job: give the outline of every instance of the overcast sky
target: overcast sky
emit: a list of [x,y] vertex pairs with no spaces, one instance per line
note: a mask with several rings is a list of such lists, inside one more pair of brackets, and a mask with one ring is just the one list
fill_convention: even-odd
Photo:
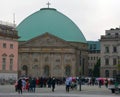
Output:
[[17,25],[24,19],[28,16],[42,8],[43,8],[47,7],[46,3],[49,1],[51,3],[50,7],[55,8],[60,12],[62,13],[71,19],[80,29],[84,35],[87,41],[88,40],[96,40],[100,39],[100,36],[105,34],[105,30],[109,30],[111,28],[115,28],[120,26],[120,0],[0,0],[0,20],[8,22],[13,22],[13,15],[15,12],[15,21]]

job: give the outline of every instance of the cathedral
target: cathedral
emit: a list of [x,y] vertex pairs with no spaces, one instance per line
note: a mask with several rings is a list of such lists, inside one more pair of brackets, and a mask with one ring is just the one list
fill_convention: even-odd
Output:
[[76,24],[70,19],[66,16],[55,9],[53,8],[43,8],[25,18],[17,27],[18,34],[20,38],[19,37],[18,56],[18,76],[22,76],[41,77],[39,76],[47,77],[52,76],[60,78],[62,77],[71,76],[88,76],[88,47],[87,42],[83,34]]

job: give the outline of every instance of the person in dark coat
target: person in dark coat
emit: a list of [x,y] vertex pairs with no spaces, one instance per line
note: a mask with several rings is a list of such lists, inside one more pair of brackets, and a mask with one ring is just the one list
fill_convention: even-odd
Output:
[[33,92],[33,89],[32,78],[29,78],[29,92]]
[[21,93],[22,95],[22,80],[20,79],[19,78],[17,87],[18,91],[19,95]]
[[36,88],[36,79],[34,77],[32,80],[32,84],[33,92],[35,92]]
[[54,92],[56,80],[53,76],[51,83],[52,87],[52,91]]
[[51,88],[51,83],[52,79],[53,78],[49,77],[47,82],[48,86],[48,88]]
[[99,80],[99,88],[101,88],[102,84],[102,80]]
[[105,81],[105,85],[107,89],[108,87],[108,79],[106,78]]

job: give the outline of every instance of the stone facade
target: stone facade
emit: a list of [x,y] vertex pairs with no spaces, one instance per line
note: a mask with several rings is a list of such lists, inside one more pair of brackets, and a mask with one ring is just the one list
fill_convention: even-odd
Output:
[[79,76],[80,74],[85,75],[87,76],[88,72],[87,60],[87,44],[85,43],[79,43],[68,42],[61,39],[48,33],[46,33],[44,34],[39,36],[32,39],[28,41],[23,42],[19,42],[19,72],[18,70],[19,76],[23,76],[23,75],[27,76],[38,77],[42,76],[46,77],[51,76],[59,77],[74,76]]
[[114,77],[118,72],[118,64],[120,64],[119,62],[120,58],[120,28],[118,28],[114,29],[106,30],[106,31],[105,35],[101,36],[100,42],[101,44],[101,77]]

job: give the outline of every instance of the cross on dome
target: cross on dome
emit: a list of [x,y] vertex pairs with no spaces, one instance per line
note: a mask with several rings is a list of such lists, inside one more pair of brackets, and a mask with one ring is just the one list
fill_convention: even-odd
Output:
[[48,5],[48,9],[51,4],[51,3],[48,2],[49,3],[45,3]]

